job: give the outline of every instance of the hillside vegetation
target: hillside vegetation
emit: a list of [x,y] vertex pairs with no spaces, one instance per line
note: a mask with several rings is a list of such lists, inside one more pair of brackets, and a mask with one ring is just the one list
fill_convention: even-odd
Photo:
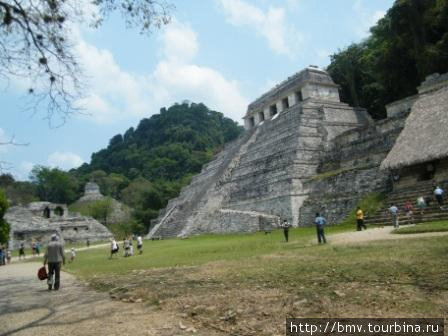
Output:
[[374,118],[385,118],[385,105],[399,99],[415,94],[417,86],[429,75],[437,72],[441,73],[448,72],[448,2],[444,0],[397,0],[384,17],[376,25],[371,28],[371,35],[359,43],[355,43],[333,55],[328,70],[334,81],[341,86],[341,96],[343,100],[354,106],[365,107]]

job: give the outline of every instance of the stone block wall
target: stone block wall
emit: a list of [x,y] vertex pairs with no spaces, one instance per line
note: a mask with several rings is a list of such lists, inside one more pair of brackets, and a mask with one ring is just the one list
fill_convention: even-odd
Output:
[[408,113],[407,109],[403,109],[400,113],[396,113],[391,117],[387,119],[370,123],[368,126],[358,128],[347,131],[336,137],[327,145],[326,150],[321,159],[317,174],[306,182],[305,189],[309,189],[309,196],[301,207],[299,224],[305,226],[313,224],[315,212],[323,213],[327,218],[330,224],[340,223],[356,205],[358,201],[371,192],[384,192],[390,188],[390,177],[388,173],[379,169],[381,163],[393,146],[404,125]]

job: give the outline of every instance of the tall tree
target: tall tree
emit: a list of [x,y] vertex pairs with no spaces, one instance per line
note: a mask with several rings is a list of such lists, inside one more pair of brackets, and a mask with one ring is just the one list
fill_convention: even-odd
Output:
[[385,105],[394,101],[416,93],[416,89],[426,76],[436,72],[443,73],[448,72],[448,2],[444,0],[396,0],[385,16],[371,30],[371,35],[365,40],[360,43],[352,45],[332,56],[328,71],[341,86],[341,96],[343,100],[353,105],[366,107],[371,115],[376,119],[386,117]]
[[30,176],[31,181],[36,185],[38,197],[43,201],[47,201],[57,203],[72,203],[77,197],[77,191],[79,190],[77,181],[68,173],[56,168],[50,168],[42,166],[35,166],[32,170]]
[[9,207],[8,202],[4,193],[0,188],[0,243],[3,244],[7,242],[8,242],[9,238],[10,226],[6,221],[4,218],[4,216],[8,207]]

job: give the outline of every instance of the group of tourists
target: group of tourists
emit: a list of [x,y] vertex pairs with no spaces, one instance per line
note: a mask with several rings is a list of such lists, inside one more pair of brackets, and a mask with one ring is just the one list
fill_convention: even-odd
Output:
[[[123,256],[126,257],[130,257],[134,255],[134,250],[133,241],[136,240],[138,253],[140,256],[143,252],[143,240],[141,236],[140,235],[136,236],[132,235],[133,236],[126,237],[123,241]],[[111,238],[111,244],[110,255],[109,259],[112,259],[114,255],[118,257],[119,247],[118,243],[117,242],[114,238]]]
[[31,245],[32,253],[33,256],[40,256],[40,252],[41,248],[40,242],[35,242],[33,241]]
[[3,266],[7,264],[10,264],[11,260],[11,250],[6,247],[6,245],[0,244],[0,266]]
[[[417,197],[416,204],[419,211],[420,215],[423,215],[427,207],[429,207],[434,200],[435,199],[439,206],[440,210],[444,210],[444,190],[438,185],[434,185],[434,189],[433,191],[434,198],[431,196],[422,196]],[[399,215],[400,209],[392,202],[388,210],[392,218],[392,222],[395,228],[399,228]],[[411,201],[407,200],[403,207],[403,211],[411,223],[414,223],[414,207]]]

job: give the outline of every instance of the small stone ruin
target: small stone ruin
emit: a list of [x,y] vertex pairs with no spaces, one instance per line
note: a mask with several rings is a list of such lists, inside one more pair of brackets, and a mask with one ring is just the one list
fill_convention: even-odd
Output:
[[91,217],[84,216],[74,213],[69,213],[67,206],[64,204],[58,204],[47,202],[33,202],[26,206],[14,206],[9,208],[5,216],[6,221],[11,225],[10,240],[10,247],[17,248],[23,242],[25,246],[29,246],[34,242],[47,243],[51,235],[55,233],[65,241],[74,242],[80,242],[106,240],[112,237],[112,233],[103,225]]

